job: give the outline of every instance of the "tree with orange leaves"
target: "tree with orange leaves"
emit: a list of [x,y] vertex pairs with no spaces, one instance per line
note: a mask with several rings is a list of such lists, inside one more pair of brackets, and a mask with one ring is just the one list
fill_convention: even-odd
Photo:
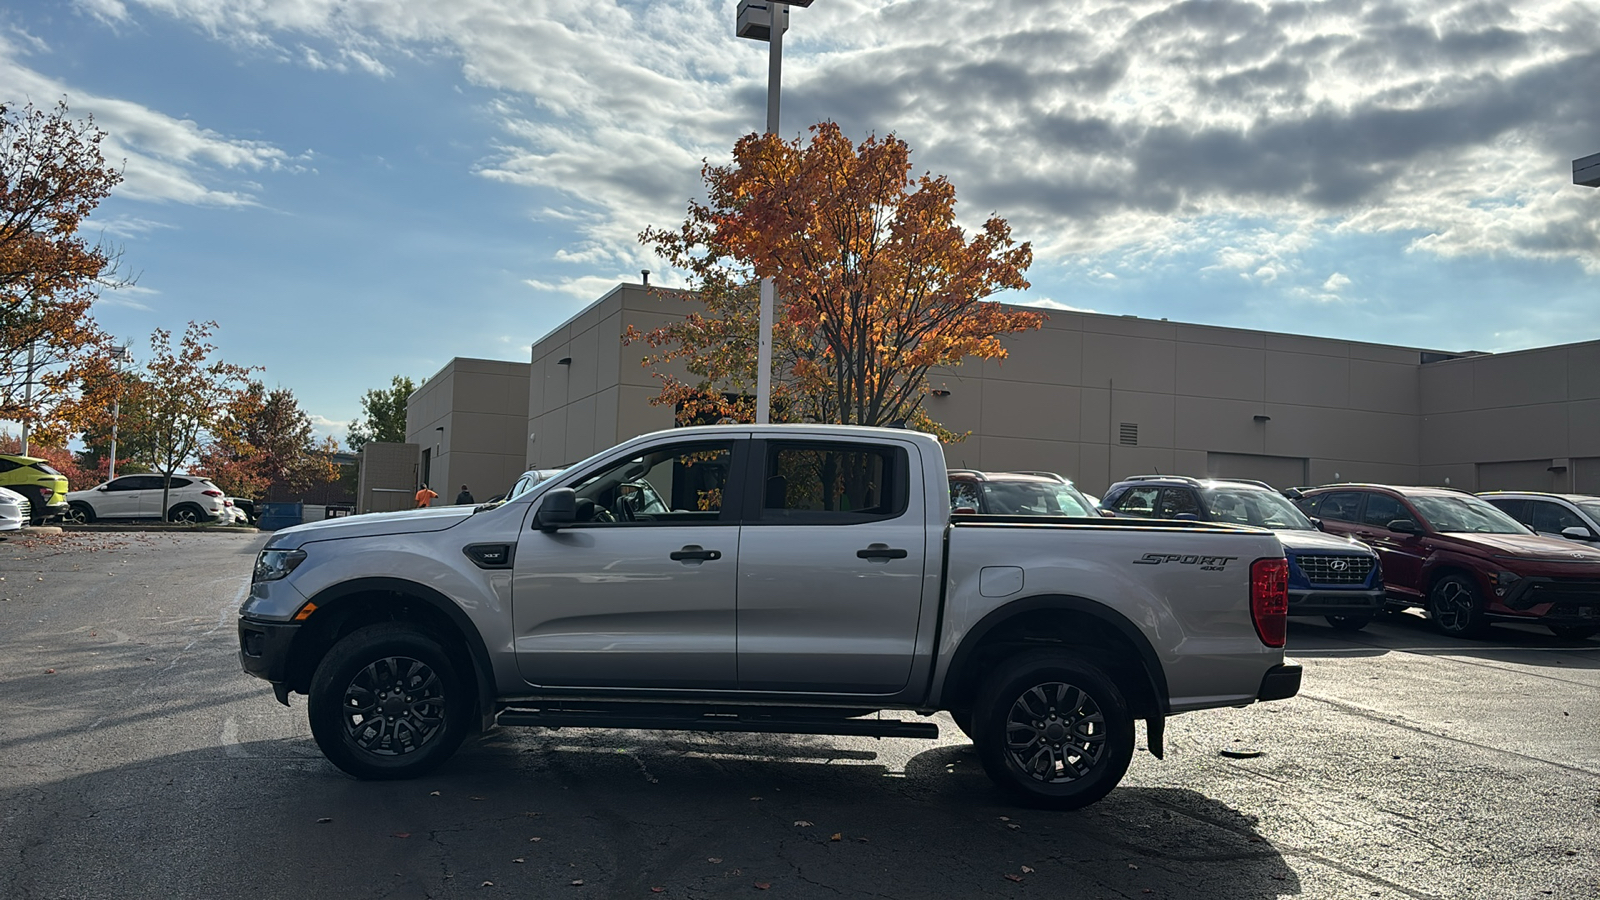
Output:
[[78,232],[84,220],[123,178],[119,170],[107,165],[99,146],[104,134],[89,120],[71,120],[64,102],[48,113],[30,105],[18,111],[0,102],[0,420],[18,420],[36,436],[50,443],[65,440],[75,410],[85,399],[76,392],[84,378],[108,370],[108,342],[88,314],[98,288],[114,284],[117,255],[102,246],[88,244]]
[[[812,126],[809,143],[751,134],[736,143],[732,165],[703,167],[708,202],[690,204],[686,221],[677,230],[647,229],[640,237],[673,265],[686,271],[705,311],[647,333],[630,331],[624,341],[643,341],[662,351],[644,360],[664,383],[654,402],[674,405],[681,420],[753,419],[752,389],[756,381],[756,279],[774,277],[779,307],[774,334],[772,420],[878,425],[900,422],[951,437],[922,408],[930,368],[957,366],[966,358],[1005,358],[1001,335],[1041,327],[1045,316],[986,301],[993,293],[1029,287],[1023,275],[1032,258],[1030,244],[1014,242],[1006,220],[992,215],[972,237],[954,222],[955,188],[942,176],[911,177],[910,147],[893,136],[853,144],[833,122]],[[691,378],[672,373],[673,364],[681,365]]]

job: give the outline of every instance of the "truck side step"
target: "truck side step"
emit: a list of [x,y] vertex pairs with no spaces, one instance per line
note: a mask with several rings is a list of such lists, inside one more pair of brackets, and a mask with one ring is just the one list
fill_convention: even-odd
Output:
[[645,715],[632,714],[614,715],[601,711],[565,710],[539,710],[512,708],[499,713],[498,724],[508,726],[568,727],[724,732],[780,733],[936,739],[940,736],[938,726],[931,722],[906,722],[897,720],[789,718],[765,715],[750,717],[717,714]]

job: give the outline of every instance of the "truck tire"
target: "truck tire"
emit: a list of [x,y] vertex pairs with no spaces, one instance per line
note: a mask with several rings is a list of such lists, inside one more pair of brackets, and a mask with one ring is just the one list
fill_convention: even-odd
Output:
[[1027,805],[1058,809],[1077,809],[1103,798],[1121,781],[1131,761],[1134,744],[1134,722],[1121,692],[1097,667],[1060,650],[1035,650],[1019,654],[1002,663],[980,686],[972,713],[973,741],[987,774],[997,784]]
[[466,738],[474,704],[473,684],[459,672],[442,646],[413,626],[399,623],[385,623],[363,627],[337,642],[320,663],[311,681],[307,715],[317,744],[327,758],[346,773],[365,780],[411,779],[429,772],[447,760]]
[[1447,636],[1467,638],[1482,637],[1489,628],[1476,587],[1471,577],[1461,574],[1449,574],[1438,580],[1430,590],[1428,609],[1436,628]]

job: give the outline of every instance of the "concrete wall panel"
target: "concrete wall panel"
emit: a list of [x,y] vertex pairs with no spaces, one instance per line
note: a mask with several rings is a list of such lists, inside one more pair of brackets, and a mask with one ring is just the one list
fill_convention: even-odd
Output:
[[1600,399],[1600,341],[1567,347],[1568,398],[1572,400]]
[[1082,386],[1100,388],[1112,382],[1116,391],[1145,391],[1171,394],[1175,389],[1175,347],[1172,341],[1114,335],[1093,335],[1085,333],[1083,351]]
[[1078,441],[1080,412],[1079,391],[1077,387],[1048,384],[986,380],[982,389],[982,431],[987,436],[1037,439],[1051,441]]
[[1171,393],[1139,393],[1118,389],[1112,398],[1113,408],[1111,423],[1116,430],[1111,436],[1111,442],[1119,446],[1122,423],[1131,423],[1138,425],[1138,446],[1174,448],[1175,398]]
[[1328,407],[1347,407],[1350,402],[1350,367],[1349,358],[1269,350],[1265,355],[1266,397],[1269,402]]
[[1476,408],[1474,384],[1474,370],[1471,360],[1457,360],[1424,365],[1419,368],[1420,412],[1424,415],[1455,412]]
[[1064,385],[1079,384],[1082,374],[1083,335],[1076,330],[1043,329],[1006,336],[1002,341],[1009,355],[1003,360],[983,360],[981,368],[970,363],[962,368],[978,369],[985,379]]
[[1536,351],[1473,359],[1475,392],[1474,408],[1485,409],[1566,401],[1567,351],[1559,349]]
[[1418,366],[1358,359],[1352,359],[1350,363],[1349,406],[1354,409],[1388,412],[1415,416],[1419,411],[1419,381]]
[[1263,351],[1221,345],[1179,342],[1175,344],[1175,388],[1188,396],[1261,401],[1264,395],[1263,377],[1265,362]]

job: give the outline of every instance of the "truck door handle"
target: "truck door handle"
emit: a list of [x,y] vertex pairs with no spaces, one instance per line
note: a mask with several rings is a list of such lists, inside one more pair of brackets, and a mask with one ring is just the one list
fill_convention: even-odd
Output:
[[679,550],[670,553],[670,558],[675,561],[693,562],[712,561],[720,559],[722,554],[717,550],[707,550],[698,545],[687,545]]
[[872,543],[868,548],[856,551],[856,556],[861,559],[876,560],[902,559],[907,557],[908,553],[905,549],[891,548],[882,543]]

